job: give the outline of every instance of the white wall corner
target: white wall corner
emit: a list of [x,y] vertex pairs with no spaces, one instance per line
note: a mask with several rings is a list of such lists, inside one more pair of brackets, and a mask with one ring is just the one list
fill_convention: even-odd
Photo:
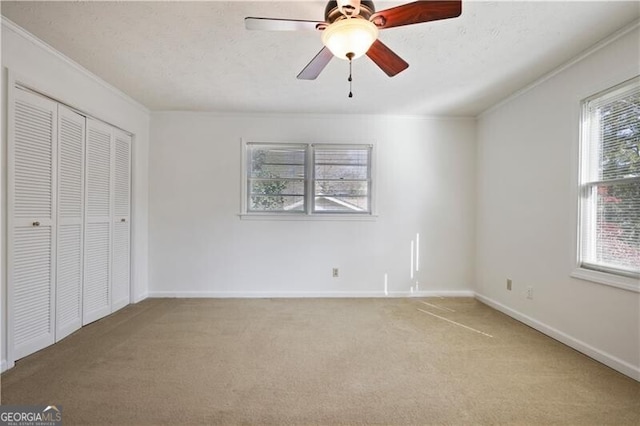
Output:
[[614,42],[640,26],[640,19],[637,19],[613,33],[603,39],[549,72],[540,77],[533,82],[520,89],[486,109],[475,117],[478,119],[489,114],[530,91],[539,86],[548,80],[559,74]]
[[7,369],[7,363],[5,359],[2,359],[0,363],[0,373],[3,372],[5,372]]
[[31,43],[50,54],[60,59],[76,71],[89,78],[110,92],[116,95],[123,100],[140,111],[150,115],[150,110],[145,106],[130,96],[114,86],[108,83],[81,65],[59,51],[50,45],[41,40],[26,30],[2,15],[1,20],[2,26],[10,30]]
[[133,303],[138,303],[148,298],[149,297],[149,293],[147,292],[145,292],[138,295],[134,298]]
[[523,323],[560,342],[596,360],[609,367],[640,382],[640,366],[631,364],[608,353],[594,347],[563,332],[522,313],[519,312],[483,295],[476,293],[476,299],[485,304]]

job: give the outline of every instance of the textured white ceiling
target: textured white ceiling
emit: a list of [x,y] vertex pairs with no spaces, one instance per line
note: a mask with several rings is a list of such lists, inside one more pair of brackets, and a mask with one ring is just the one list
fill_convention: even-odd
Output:
[[[1,2],[2,14],[151,109],[158,110],[344,113],[381,113],[474,116],[639,17],[640,2],[591,1],[587,2],[489,2],[465,1],[461,18],[384,30],[379,38],[408,62],[411,66],[397,77],[389,78],[366,57],[354,61],[354,98],[348,99],[348,62],[334,58],[316,81],[300,81],[295,77],[322,47],[319,32],[262,32],[245,30],[243,18],[248,16],[322,20],[326,2],[309,1],[289,2],[204,1],[198,2]],[[375,2],[377,10],[382,10],[405,2]]]

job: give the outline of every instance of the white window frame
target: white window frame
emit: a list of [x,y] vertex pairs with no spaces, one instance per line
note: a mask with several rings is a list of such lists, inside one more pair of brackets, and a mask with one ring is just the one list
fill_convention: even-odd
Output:
[[[272,142],[250,141],[242,139],[241,144],[242,148],[241,161],[241,189],[240,218],[244,220],[323,220],[368,221],[377,219],[376,208],[376,154],[375,143],[370,142],[364,143],[351,142],[337,143],[326,143]],[[286,148],[305,147],[305,210],[293,212],[273,211],[250,211],[248,207],[249,192],[248,181],[248,147],[253,144]],[[365,212],[331,212],[315,211],[314,189],[315,179],[315,149],[353,149],[360,149],[365,148],[369,149],[369,177],[368,181],[369,211]]]
[[590,154],[591,144],[591,134],[590,127],[591,115],[590,104],[600,99],[613,98],[617,93],[621,93],[640,83],[640,75],[587,98],[582,101],[581,106],[579,153],[578,219],[576,254],[576,266],[571,275],[572,277],[619,288],[640,293],[640,274],[623,270],[595,264],[584,261],[582,253],[583,241],[583,228],[594,225],[588,220],[595,215],[584,214],[586,210],[595,208],[593,202],[589,202],[587,195],[592,188],[604,183],[611,184],[634,182],[640,181],[640,178],[606,179],[593,179],[591,171],[599,164],[594,164],[593,158]]

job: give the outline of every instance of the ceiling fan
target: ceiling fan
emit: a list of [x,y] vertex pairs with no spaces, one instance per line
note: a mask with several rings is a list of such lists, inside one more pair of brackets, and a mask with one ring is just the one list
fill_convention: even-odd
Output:
[[378,30],[457,17],[461,15],[461,0],[453,1],[417,1],[377,12],[372,1],[364,0],[332,0],[327,3],[325,10],[325,21],[316,21],[249,17],[245,18],[246,28],[250,30],[292,31],[302,30],[322,31],[322,41],[324,46],[320,51],[298,75],[297,79],[310,80],[316,79],[333,57],[350,61],[365,54],[383,70],[388,76],[392,77],[408,68],[408,64],[378,39]]

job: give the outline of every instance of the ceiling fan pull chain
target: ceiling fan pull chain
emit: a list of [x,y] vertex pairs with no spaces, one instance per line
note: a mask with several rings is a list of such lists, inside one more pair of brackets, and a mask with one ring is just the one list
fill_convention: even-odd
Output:
[[352,88],[352,60],[354,56],[354,54],[352,53],[348,53],[347,56],[349,60],[349,75],[348,79],[350,91],[349,92],[348,97],[351,98],[353,97]]

